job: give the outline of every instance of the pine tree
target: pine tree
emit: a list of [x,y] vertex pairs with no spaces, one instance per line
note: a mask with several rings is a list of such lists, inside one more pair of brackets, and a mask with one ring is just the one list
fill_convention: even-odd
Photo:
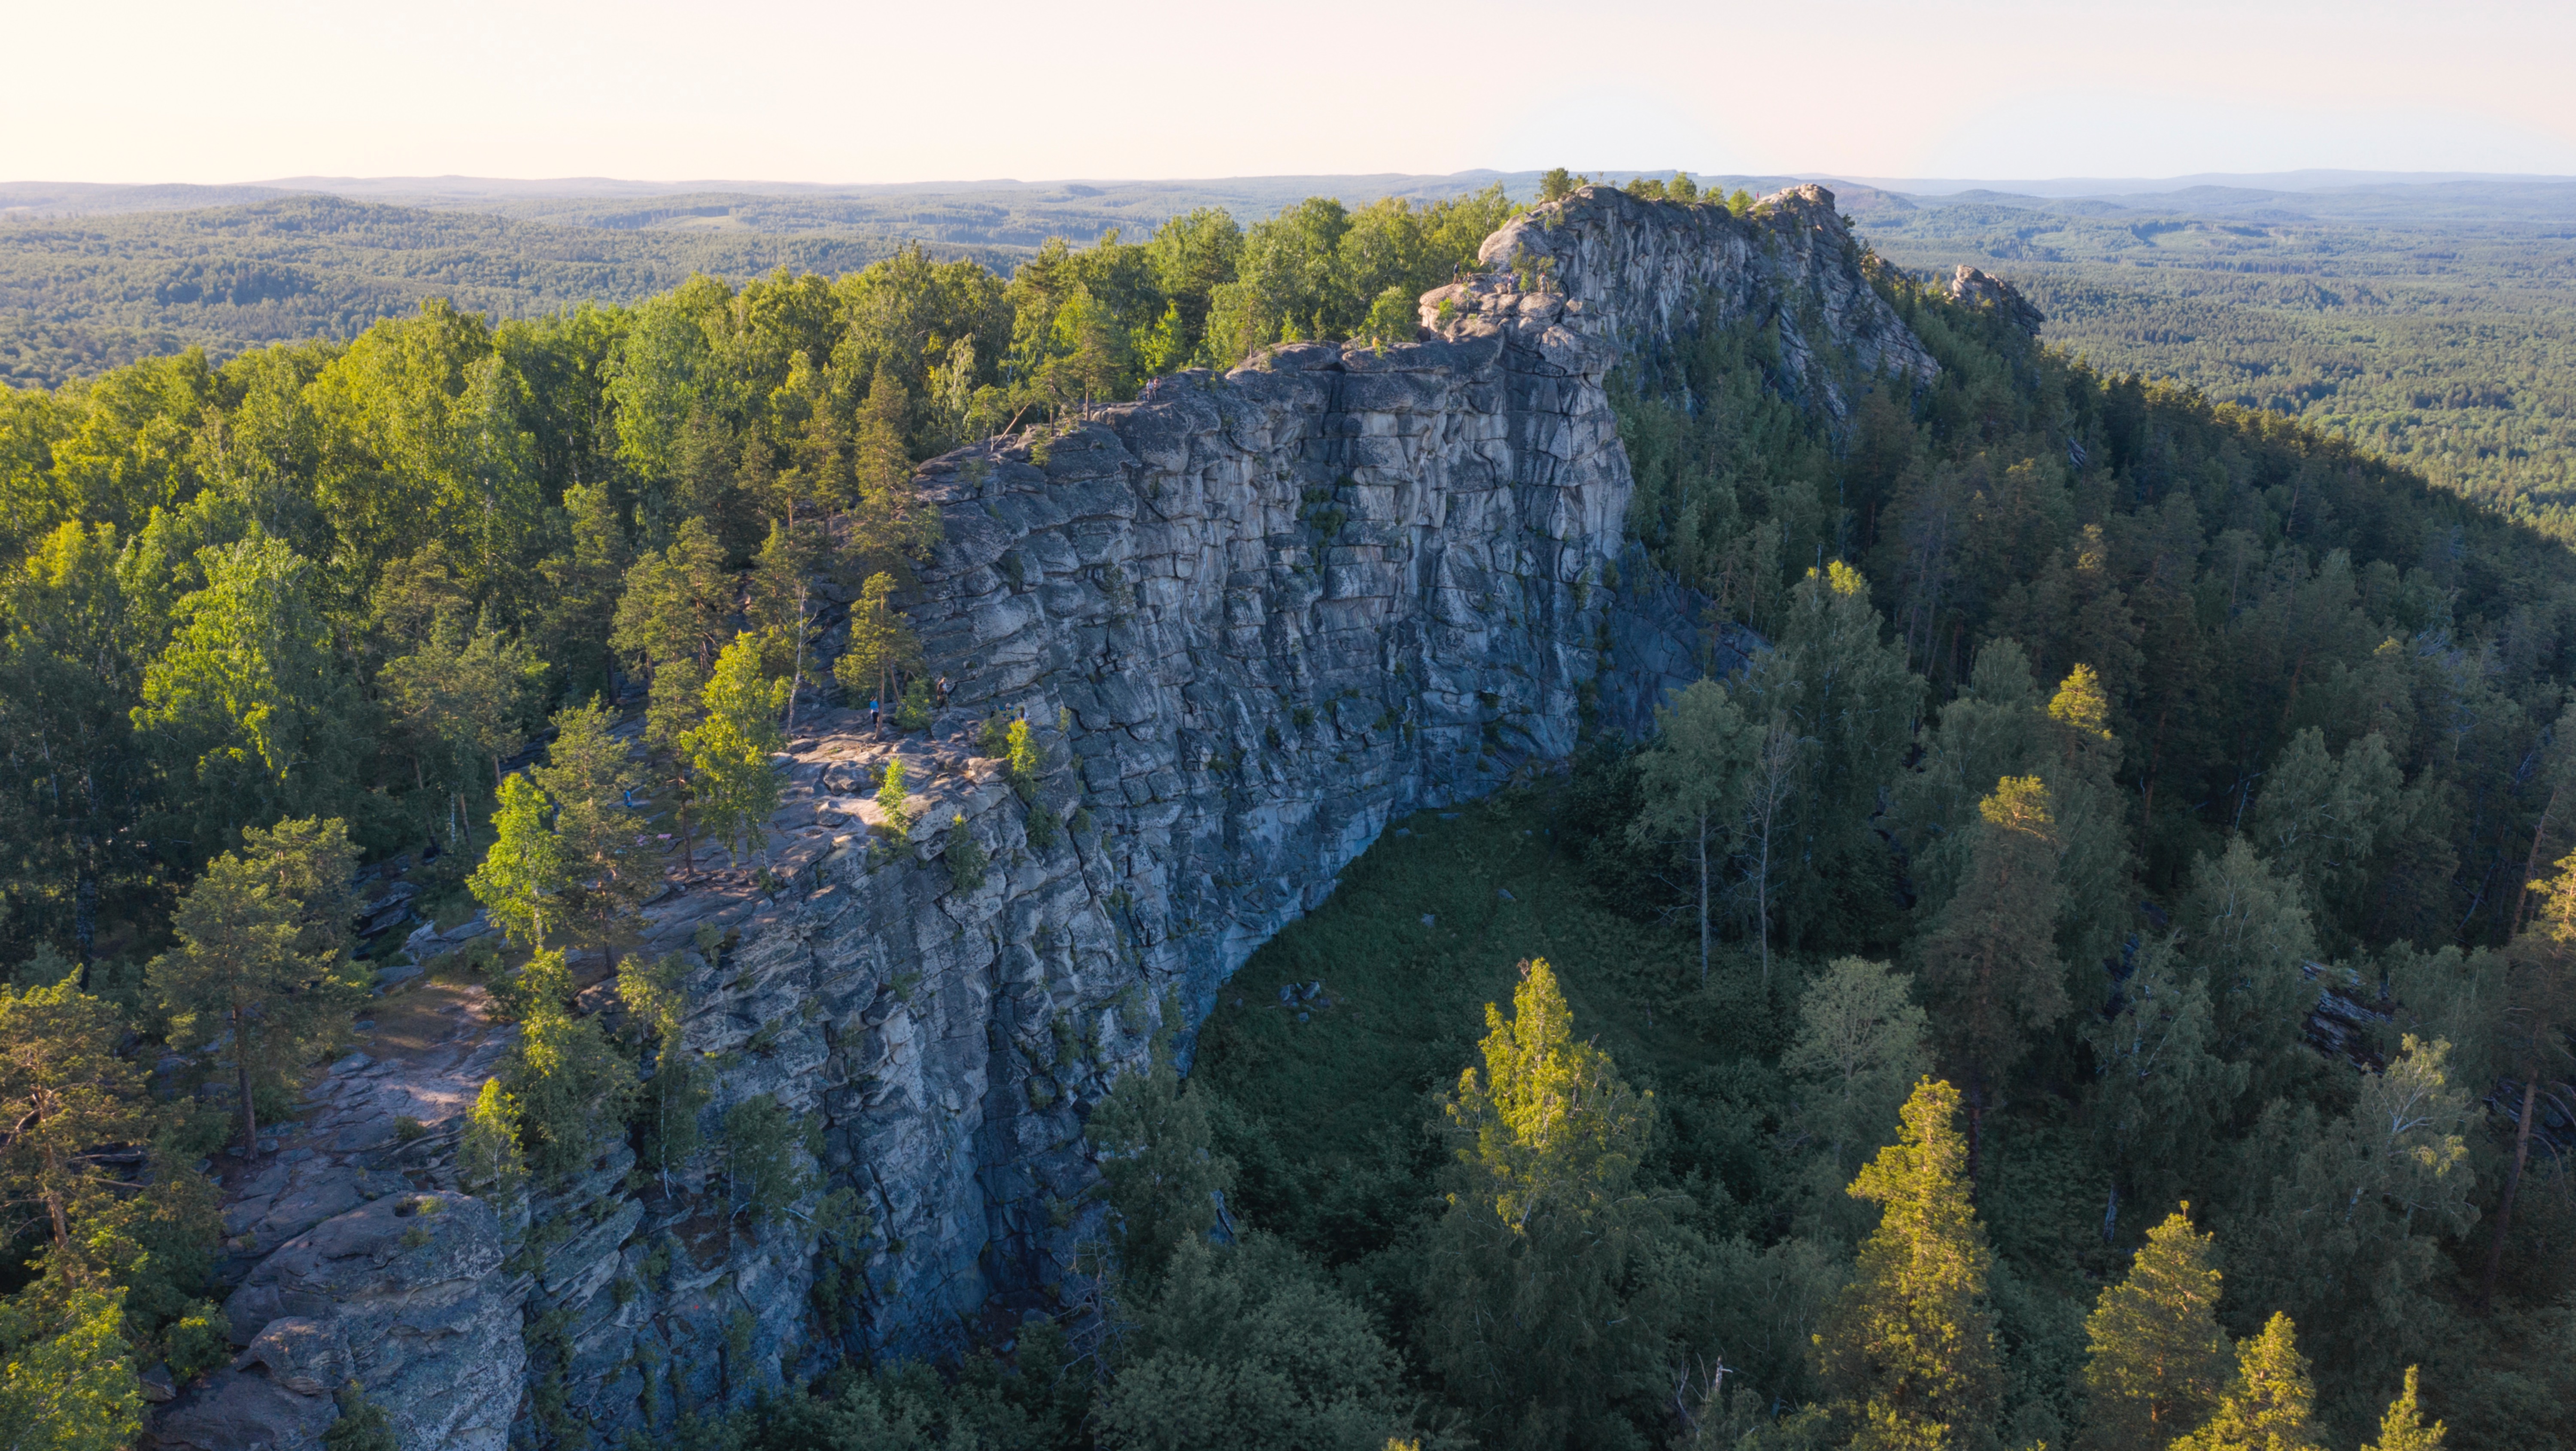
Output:
[[917,635],[890,602],[896,583],[892,575],[881,571],[868,578],[851,610],[847,643],[834,664],[834,675],[851,699],[873,699],[892,709],[894,681],[901,675],[922,670],[922,650]]
[[[179,943],[150,964],[147,979],[171,1018],[173,1042],[209,1044],[230,1033],[243,1156],[257,1152],[257,1097],[285,1094],[288,1076],[317,1048],[345,1031],[361,996],[358,986],[339,976],[343,955],[318,935],[302,900],[286,894],[298,880],[335,879],[307,863],[279,860],[273,836],[267,852],[251,856],[226,853],[214,860],[182,899],[171,925]],[[337,866],[336,881],[346,883],[346,860]]]
[[515,942],[543,951],[549,917],[554,913],[567,881],[561,845],[545,818],[552,803],[526,772],[513,772],[501,785],[493,821],[495,839],[482,862],[468,880],[468,888]]
[[603,1140],[623,1135],[625,1115],[637,1089],[634,1067],[607,1038],[596,1019],[577,1012],[573,980],[561,951],[538,950],[516,980],[495,994],[521,1029],[503,1062],[500,1083],[517,1112],[519,1136],[531,1167],[558,1185],[585,1167]]
[[2059,899],[2056,879],[2058,838],[2049,791],[2038,777],[2006,777],[1981,803],[1965,879],[1921,947],[1921,981],[1942,1058],[1967,1078],[1969,1123],[1967,1171],[1972,1180],[1977,1172],[1982,1120],[1988,1096],[2028,1050],[2030,1034],[2056,1021],[2069,1007],[2053,931]]
[[1112,1241],[1121,1271],[1142,1295],[1152,1295],[1183,1243],[1203,1238],[1216,1224],[1217,1196],[1233,1186],[1233,1163],[1212,1152],[1206,1094],[1182,1079],[1175,1066],[1169,1031],[1155,1036],[1148,1068],[1122,1074],[1088,1119],[1084,1131],[1101,1166],[1102,1188],[1112,1210]]
[[1631,1090],[1599,1047],[1573,1037],[1571,1012],[1546,961],[1525,962],[1511,1019],[1489,1004],[1482,1070],[1465,1069],[1447,1111],[1458,1155],[1455,1185],[1425,1265],[1424,1302],[1433,1309],[1421,1331],[1429,1360],[1461,1402],[1475,1409],[1488,1445],[1535,1448],[1607,1442],[1630,1398],[1661,1394],[1664,1337],[1676,1311],[1655,1276],[1640,1273],[1671,1235],[1668,1204],[1632,1183],[1653,1132],[1654,1098]]
[[0,985],[0,1120],[9,1130],[0,1140],[0,1202],[33,1206],[41,1212],[55,1250],[66,1250],[72,1242],[75,1217],[89,1200],[106,1196],[122,1181],[96,1153],[105,1146],[143,1142],[151,1138],[152,1106],[141,1071],[116,1053],[125,1029],[114,1009],[66,980],[24,991]]
[[746,632],[725,648],[702,694],[707,715],[696,728],[680,736],[679,744],[689,758],[700,811],[708,827],[723,839],[738,861],[746,843],[766,849],[767,820],[778,807],[780,784],[770,757],[785,747],[777,722],[788,685],[765,675],[758,641]]
[[700,1146],[699,1115],[709,1097],[708,1073],[684,1040],[689,958],[672,953],[646,964],[631,958],[618,970],[617,991],[621,1002],[647,1037],[654,1065],[645,1087],[644,1162],[659,1175],[666,1195],[673,1167],[685,1168]]
[[637,777],[629,763],[627,743],[611,733],[615,716],[597,701],[557,712],[547,762],[527,773],[553,804],[557,860],[564,875],[562,912],[614,962],[614,950],[633,939],[632,913],[658,882],[657,862],[637,852],[637,813],[626,802]]
[[141,1427],[141,1390],[124,1330],[125,1290],[85,1284],[74,1289],[59,1306],[30,1305],[31,1295],[0,1302],[0,1442],[32,1451],[117,1451],[132,1444]]
[[1881,1224],[1859,1250],[1855,1280],[1842,1291],[1816,1340],[1817,1369],[1856,1448],[1929,1448],[1975,1445],[1989,1438],[2001,1408],[2002,1381],[1987,1290],[1993,1260],[1965,1179],[1966,1147],[1956,1126],[1960,1094],[1949,1084],[1926,1079],[1903,1105],[1901,1135],[1853,1180],[1849,1194],[1882,1205]]
[[2502,999],[2495,1006],[2496,1036],[2506,1070],[2520,1080],[2513,1151],[2498,1200],[2477,1299],[2482,1308],[2490,1304],[2501,1271],[2522,1181],[2527,1168],[2542,1084],[2566,1075],[2572,1057],[2567,1029],[2576,1023],[2576,852],[2559,860],[2554,876],[2528,884],[2540,896],[2532,928],[2517,938],[2507,952]]
[[2364,1447],[2362,1451],[2439,1451],[2446,1437],[2446,1426],[2438,1420],[2428,1426],[2423,1424],[2418,1402],[2418,1367],[2410,1365],[2405,1372],[2402,1394],[2388,1407],[2377,1441]]
[[2305,978],[2302,965],[2317,955],[2312,921],[2298,881],[2276,870],[2241,836],[2230,839],[2222,855],[2196,859],[2188,888],[2173,917],[2181,949],[2212,990],[2216,1030],[2215,1052],[2248,1068],[2248,1095],[2258,1102],[2274,1098],[2313,1071],[2315,1055],[2299,1050],[2306,1013],[2316,1002],[2318,989]]
[[2087,1416],[2078,1451],[2159,1451],[2207,1421],[2225,1389],[2230,1347],[2214,1316],[2222,1278],[2214,1262],[2215,1237],[2192,1229],[2185,1206],[2149,1233],[2121,1284],[2105,1288],[2086,1322],[2091,1351],[2082,1377]]
[[2307,1361],[2296,1349],[2293,1323],[2286,1314],[2275,1312],[2262,1332],[2237,1346],[2237,1371],[2205,1426],[2172,1442],[2172,1451],[2323,1451],[2323,1443],[2311,1421],[2313,1397]]

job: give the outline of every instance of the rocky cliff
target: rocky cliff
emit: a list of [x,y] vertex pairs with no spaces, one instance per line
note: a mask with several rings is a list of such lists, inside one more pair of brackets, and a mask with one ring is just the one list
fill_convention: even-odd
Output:
[[[710,1133],[740,1104],[772,1096],[813,1127],[813,1186],[795,1211],[763,1224],[720,1214],[694,1184],[645,1181],[621,1148],[579,1183],[533,1202],[525,1249],[472,1274],[466,1249],[388,1249],[379,1199],[310,1228],[262,1263],[234,1299],[237,1330],[350,1348],[372,1393],[417,1399],[413,1359],[355,1348],[375,1332],[374,1309],[313,1301],[370,1254],[379,1286],[407,1276],[476,1316],[511,1305],[527,1328],[488,1363],[526,1366],[528,1425],[581,1422],[607,1437],[816,1369],[845,1353],[933,1350],[1055,1308],[1086,1223],[1082,1117],[1172,1012],[1186,1030],[1255,947],[1331,893],[1336,876],[1396,815],[1474,797],[1567,754],[1589,725],[1641,731],[1664,692],[1726,661],[1689,600],[1623,546],[1630,480],[1604,384],[1614,365],[1713,324],[1776,323],[1781,387],[1831,421],[1874,374],[1930,375],[1932,361],[1867,283],[1828,193],[1808,187],[1770,199],[1749,216],[1589,190],[1518,219],[1485,244],[1490,270],[1424,298],[1422,341],[1376,349],[1290,344],[1228,374],[1181,373],[1075,427],[994,441],[930,462],[920,476],[947,529],[910,612],[953,697],[928,735],[881,739],[845,712],[814,721],[794,744],[763,894],[740,872],[689,885],[651,907],[655,946],[695,955],[689,1047],[719,1067]],[[401,1410],[407,1445],[499,1446],[486,1393]],[[1047,762],[1028,798],[969,743],[978,721],[1028,719]],[[886,759],[899,753],[918,790],[910,823],[890,822],[872,795]],[[815,1214],[830,1191],[854,1190],[865,1226],[824,1235]],[[498,1221],[479,1208],[430,1217],[464,1242]],[[946,859],[968,838],[990,864],[978,875]],[[254,1342],[233,1377],[274,1377]]]

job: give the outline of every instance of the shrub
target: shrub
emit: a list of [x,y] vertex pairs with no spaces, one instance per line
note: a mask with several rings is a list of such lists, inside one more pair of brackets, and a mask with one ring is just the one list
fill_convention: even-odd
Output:
[[953,889],[962,893],[971,893],[979,889],[986,877],[989,855],[972,834],[961,812],[953,819],[944,853]]

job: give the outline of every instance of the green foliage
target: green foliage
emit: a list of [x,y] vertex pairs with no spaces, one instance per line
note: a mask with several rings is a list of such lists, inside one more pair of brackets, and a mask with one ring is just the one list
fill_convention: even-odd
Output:
[[889,600],[897,584],[891,575],[880,571],[866,579],[860,598],[851,607],[848,642],[834,664],[835,677],[852,699],[887,701],[894,698],[893,681],[907,674],[917,674],[924,667],[919,639],[903,616],[892,608]]
[[961,813],[953,818],[943,851],[943,858],[950,876],[952,890],[969,895],[979,890],[985,879],[990,856],[978,841]]
[[891,833],[899,838],[909,833],[912,822],[906,769],[900,756],[890,757],[882,774],[875,799]]
[[517,1102],[505,1091],[499,1078],[486,1079],[469,1111],[460,1139],[456,1162],[461,1185],[470,1192],[501,1200],[507,1200],[523,1184],[527,1167],[521,1145],[523,1127]]
[[1941,1057],[1968,1080],[1971,1157],[1987,1085],[2000,1081],[2028,1050],[2033,1037],[2068,1012],[2063,970],[2055,954],[2053,927],[2058,915],[2057,859],[2060,840],[2049,791],[2038,777],[2006,777],[1980,802],[1962,886],[1920,939],[1922,981]]
[[1459,1165],[1424,1268],[1422,1337],[1427,1358],[1457,1400],[1472,1408],[1491,1445],[1615,1444],[1631,1433],[1624,1424],[1653,1399],[1688,1274],[1686,1245],[1671,1225],[1672,1202],[1633,1183],[1654,1129],[1655,1099],[1630,1089],[1596,1045],[1573,1040],[1569,1009],[1546,960],[1524,962],[1511,1020],[1489,1003],[1482,1072],[1468,1067],[1446,1109]]
[[734,1216],[748,1216],[753,1224],[783,1217],[787,1210],[814,1187],[805,1150],[805,1129],[797,1117],[772,1097],[764,1096],[740,1102],[727,1112],[717,1148],[727,1187],[729,1213]]
[[1152,1295],[1182,1245],[1202,1241],[1217,1222],[1219,1197],[1233,1184],[1233,1164],[1212,1152],[1204,1094],[1181,1084],[1168,1033],[1155,1036],[1149,1069],[1122,1075],[1090,1115],[1083,1129],[1100,1166],[1102,1189],[1111,1207],[1111,1241],[1121,1277],[1141,1294]]
[[0,1429],[10,1447],[56,1451],[115,1451],[130,1444],[141,1428],[141,1390],[122,1329],[123,1291],[85,1286],[72,1291],[59,1306],[30,1305],[23,1296],[0,1302]]
[[353,855],[344,830],[336,823],[282,822],[275,833],[251,831],[241,852],[217,856],[181,901],[171,926],[178,944],[152,961],[148,981],[168,1016],[174,1042],[209,1047],[228,1036],[242,1151],[247,1156],[257,1146],[256,1098],[283,1093],[292,1073],[346,1034],[362,992],[342,974],[346,964],[347,883]]
[[2402,1394],[2390,1404],[2382,1423],[2378,1439],[2365,1447],[2363,1451],[2438,1451],[2446,1438],[2446,1426],[2438,1420],[2427,1426],[2423,1424],[2418,1402],[2418,1367],[2410,1365],[2406,1369]]
[[514,941],[543,951],[547,916],[568,883],[560,845],[546,819],[551,802],[526,772],[514,772],[501,783],[493,823],[495,840],[468,881],[469,889]]
[[916,731],[929,729],[932,723],[932,707],[929,682],[917,677],[908,682],[892,719],[899,731]]
[[2276,1311],[2259,1334],[2247,1338],[2237,1348],[2236,1372],[2206,1425],[2170,1444],[2180,1451],[2315,1451],[2323,1444],[2311,1422],[2312,1393],[2306,1359],[2296,1348],[2291,1317]]
[[170,642],[143,672],[133,724],[157,761],[174,827],[209,855],[250,825],[295,816],[341,815],[349,809],[366,735],[358,693],[312,595],[313,570],[285,541],[259,535],[198,556],[206,584],[174,602]]
[[1926,1014],[1911,1001],[1911,980],[1880,963],[1847,957],[1830,963],[1800,996],[1798,1035],[1780,1059],[1780,1069],[1800,1090],[1799,1128],[1828,1148],[1828,1161],[1838,1188],[1864,1157],[1877,1153],[1911,1089],[1929,1067]]
[[[574,986],[562,951],[545,949],[533,955],[514,983],[497,986],[495,994],[521,1028],[502,1063],[499,1092],[485,1086],[498,1117],[515,1105],[520,1143],[531,1169],[556,1186],[587,1168],[602,1141],[623,1133],[625,1116],[636,1094],[636,1068],[605,1035],[596,1019],[578,1014],[573,1004]],[[487,1182],[506,1182],[506,1161],[494,1153],[476,1165]]]
[[1882,1151],[1850,1185],[1850,1195],[1882,1205],[1882,1222],[1860,1249],[1855,1280],[1843,1290],[1817,1339],[1818,1368],[1837,1416],[1860,1447],[1916,1447],[1980,1444],[1991,1440],[2000,1409],[2001,1385],[1988,1283],[1994,1261],[1965,1180],[1967,1146],[1956,1125],[1960,1095],[1948,1084],[1925,1079],[1905,1103],[1899,1141]]
[[780,785],[771,757],[785,748],[777,717],[787,700],[788,682],[766,676],[757,639],[745,632],[724,648],[702,692],[705,714],[698,727],[679,736],[678,743],[690,761],[700,816],[739,859],[746,845],[757,846],[766,859],[767,819],[778,809]]
[[617,996],[651,1043],[653,1069],[644,1086],[643,1162],[661,1174],[666,1191],[673,1168],[686,1169],[701,1146],[700,1114],[711,1095],[710,1074],[700,1056],[687,1048],[683,1034],[688,999],[685,985],[691,966],[686,957],[674,953],[647,963],[633,956],[619,966]]
[[334,1394],[339,1417],[322,1432],[322,1443],[330,1451],[399,1451],[399,1442],[391,1418],[385,1409],[369,1400],[358,1382],[351,1380]]
[[0,985],[0,1117],[11,1129],[0,1145],[0,1198],[33,1210],[56,1253],[70,1251],[76,1224],[84,1226],[91,1210],[110,1196],[121,1178],[93,1153],[102,1146],[149,1140],[156,1117],[140,1071],[117,1055],[124,1026],[115,1010],[66,980],[24,991]]
[[1329,1447],[1345,1451],[1381,1451],[1408,1427],[1398,1361],[1361,1308],[1335,1292],[1313,1264],[1273,1237],[1255,1232],[1230,1248],[1215,1248],[1197,1236],[1178,1242],[1152,1294],[1122,1297],[1112,1377],[1100,1393],[1092,1416],[1104,1445],[1126,1451],[1186,1451],[1216,1445],[1287,1451]]
[[2149,1233],[2122,1283],[2105,1289],[2085,1324],[2091,1347],[2083,1375],[2087,1415],[2083,1451],[2158,1451],[2205,1423],[2217,1407],[2229,1369],[2229,1344],[2214,1315],[2221,1288],[2212,1236],[2194,1231],[2185,1213],[2178,1211]]

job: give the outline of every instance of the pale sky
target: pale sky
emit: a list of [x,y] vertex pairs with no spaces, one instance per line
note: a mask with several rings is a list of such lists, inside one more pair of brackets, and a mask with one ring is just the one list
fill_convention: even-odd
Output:
[[0,180],[229,182],[298,175],[599,176],[857,183],[992,178],[1165,178],[1566,166],[1895,177],[2145,176],[2323,167],[2576,173],[2576,3],[2274,0],[2096,3],[1929,0],[1412,3],[1408,0],[1075,0],[916,4],[628,0],[445,0],[445,4],[10,0],[11,77],[0,93]]

